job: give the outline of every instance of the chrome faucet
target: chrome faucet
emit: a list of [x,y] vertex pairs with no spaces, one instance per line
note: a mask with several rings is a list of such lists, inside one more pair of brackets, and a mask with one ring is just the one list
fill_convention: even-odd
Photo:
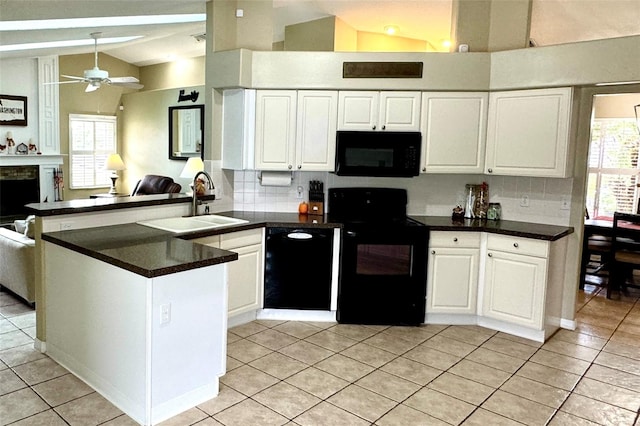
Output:
[[194,177],[192,186],[193,188],[191,212],[191,216],[197,216],[197,206],[202,203],[202,202],[197,199],[196,181],[200,175],[205,175],[208,181],[208,185],[210,190],[214,189],[214,185],[212,179],[209,174],[205,171],[198,171]]

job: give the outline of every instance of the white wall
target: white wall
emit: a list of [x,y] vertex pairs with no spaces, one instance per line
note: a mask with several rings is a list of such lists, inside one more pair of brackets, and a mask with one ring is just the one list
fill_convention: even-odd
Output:
[[36,58],[20,58],[18,59],[3,59],[0,63],[0,93],[4,95],[23,96],[27,96],[27,126],[0,126],[0,143],[4,144],[7,131],[11,131],[16,145],[29,142],[30,137],[37,145],[39,136],[38,95],[38,66]]

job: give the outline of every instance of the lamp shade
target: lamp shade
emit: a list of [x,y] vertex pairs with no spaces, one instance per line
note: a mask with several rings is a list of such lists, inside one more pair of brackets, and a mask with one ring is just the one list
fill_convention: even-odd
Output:
[[204,163],[200,157],[190,157],[184,167],[181,173],[180,178],[186,178],[193,179],[194,176],[199,172],[204,170]]
[[125,166],[119,154],[115,153],[110,155],[109,156],[105,163],[105,170],[117,171],[126,169],[125,168]]

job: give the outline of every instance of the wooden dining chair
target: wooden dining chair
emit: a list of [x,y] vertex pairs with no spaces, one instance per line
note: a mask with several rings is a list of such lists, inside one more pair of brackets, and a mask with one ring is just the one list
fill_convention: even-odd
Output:
[[634,214],[615,212],[613,222],[611,248],[611,263],[608,283],[606,291],[606,297],[611,298],[612,291],[619,290],[626,292],[627,287],[633,287],[640,288],[640,286],[634,285],[632,281],[633,273],[634,269],[640,269],[640,214]]

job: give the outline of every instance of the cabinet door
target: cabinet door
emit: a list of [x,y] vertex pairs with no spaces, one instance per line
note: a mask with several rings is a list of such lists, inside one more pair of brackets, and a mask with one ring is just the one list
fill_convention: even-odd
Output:
[[404,92],[386,91],[380,93],[380,114],[378,126],[379,130],[396,131],[420,131],[420,125],[421,92],[412,91]]
[[556,88],[552,89],[527,90],[508,92],[494,92],[490,94],[487,136],[487,152],[485,165],[487,174],[553,177],[568,177],[571,173],[569,148],[570,138],[570,124],[572,93],[571,88]]
[[488,317],[541,330],[544,328],[543,320],[547,264],[547,260],[543,258],[499,251],[489,250],[487,256],[485,266],[485,279],[482,298],[483,311],[482,315]]
[[339,91],[338,118],[338,130],[350,130],[371,131],[377,129],[378,122],[379,100],[379,92],[373,91]]
[[296,91],[290,90],[258,90],[256,94],[256,143],[255,147],[256,169],[261,170],[292,170],[295,159],[296,109]]
[[297,102],[296,162],[296,169],[310,171],[335,171],[335,156],[338,96],[336,91],[299,91]]
[[229,317],[261,308],[263,297],[262,293],[263,283],[263,252],[261,243],[248,246],[231,249],[238,254],[238,260],[228,264],[228,280],[229,284],[228,295],[228,313]]
[[255,123],[256,91],[252,89],[228,89],[223,92],[222,133],[222,167],[226,169],[242,170],[255,168]]
[[455,248],[435,247],[430,249],[428,261],[427,298],[426,309],[427,313],[442,313],[475,314],[476,309],[478,273],[479,249],[475,248]]
[[423,141],[422,152],[422,172],[429,173],[483,173],[485,154],[488,93],[484,92],[456,93],[426,92],[422,94],[421,128]]

